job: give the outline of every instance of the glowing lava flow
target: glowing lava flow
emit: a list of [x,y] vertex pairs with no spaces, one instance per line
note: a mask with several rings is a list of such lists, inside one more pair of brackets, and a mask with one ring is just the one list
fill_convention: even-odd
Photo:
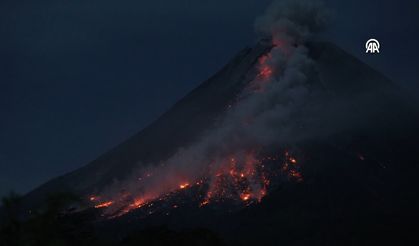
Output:
[[[192,195],[200,208],[215,203],[232,202],[236,204],[242,204],[246,206],[261,201],[271,187],[279,184],[284,179],[299,182],[303,182],[303,176],[300,171],[299,162],[287,151],[274,155],[268,155],[261,150],[257,151],[247,149],[211,160],[205,175],[196,180],[189,180],[185,178],[174,177],[174,181],[166,182],[166,180],[159,180],[158,184],[162,184],[165,188],[158,191],[147,190],[141,192],[141,195],[124,192],[116,199],[103,200],[99,197],[93,196],[88,198],[95,208],[109,210],[108,217],[117,217],[136,209],[145,210],[147,215],[154,213],[159,204],[171,201],[175,203],[165,207],[172,209],[177,208],[181,205],[174,197]],[[256,66],[256,78],[248,85],[252,92],[259,93],[264,93],[269,83],[273,82],[278,73],[277,65],[272,58],[273,54],[269,53],[260,57]],[[253,115],[245,115],[243,123],[249,125],[253,123]],[[143,176],[138,178],[139,182],[145,181],[153,175],[147,172]],[[278,44],[274,45],[274,49],[279,49]]]
[[105,202],[98,204],[93,207],[97,208],[103,208],[111,206],[113,203],[113,201],[108,201],[106,202]]
[[221,161],[217,165],[213,165],[213,170],[208,172],[208,176],[202,178],[194,182],[182,182],[170,192],[155,197],[145,198],[132,198],[131,194],[123,193],[119,199],[115,200],[101,201],[101,197],[91,195],[88,199],[94,204],[95,209],[106,209],[105,215],[110,218],[114,218],[125,214],[133,210],[138,209],[144,210],[147,215],[153,214],[157,203],[173,203],[166,209],[175,209],[179,207],[177,197],[183,192],[193,190],[194,194],[190,199],[192,200],[198,197],[203,197],[196,202],[198,207],[203,207],[212,204],[227,202],[241,203],[247,206],[251,204],[260,202],[267,193],[272,183],[278,184],[282,177],[298,182],[302,181],[303,177],[299,170],[297,159],[290,155],[288,151],[281,155],[268,156],[261,158],[256,158],[257,154],[253,150],[244,154],[231,156]]
[[246,201],[255,200],[260,201],[266,193],[267,186],[269,182],[265,177],[262,161],[256,159],[254,152],[247,152],[243,157],[237,156],[233,156],[226,160],[222,161],[220,165],[217,168],[214,175],[210,178],[210,181],[208,191],[205,200],[200,204],[207,204],[211,201],[222,201],[226,199],[230,199],[233,200],[238,198],[246,202]]
[[256,79],[251,82],[249,87],[253,92],[257,93],[261,93],[265,92],[266,87],[270,82],[272,78],[274,75],[274,70],[273,66],[270,62],[272,58],[270,54],[268,52],[268,54],[261,56],[258,60],[257,67],[256,65],[257,72]]
[[181,189],[184,189],[188,187],[189,187],[189,183],[183,183],[179,185],[180,190]]

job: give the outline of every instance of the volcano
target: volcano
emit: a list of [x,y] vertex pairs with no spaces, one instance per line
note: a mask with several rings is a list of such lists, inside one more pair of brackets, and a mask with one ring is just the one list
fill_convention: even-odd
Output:
[[[154,122],[134,136],[80,169],[52,180],[24,196],[25,211],[33,211],[42,206],[48,194],[60,192],[70,192],[79,196],[88,203],[75,214],[93,210],[101,215],[93,223],[101,235],[115,241],[134,231],[153,226],[167,226],[176,230],[192,228],[208,228],[228,239],[244,245],[266,244],[270,245],[345,244],[392,242],[397,243],[412,239],[416,230],[418,199],[416,175],[419,161],[418,133],[419,114],[408,93],[404,92],[381,74],[331,43],[311,41],[304,44],[311,65],[302,71],[308,88],[315,94],[299,96],[291,85],[292,98],[304,98],[303,106],[296,101],[283,107],[309,107],[308,111],[293,111],[278,123],[275,117],[263,122],[270,122],[281,134],[274,136],[279,139],[268,146],[256,142],[242,157],[237,149],[248,149],[248,143],[260,138],[243,136],[238,142],[247,142],[242,146],[234,141],[234,155],[228,154],[228,167],[241,163],[252,162],[250,169],[245,165],[224,170],[222,163],[212,177],[197,175],[198,179],[185,174],[166,185],[166,181],[174,172],[165,173],[166,167],[159,165],[170,160],[184,160],[179,151],[190,146],[201,146],[202,141],[212,134],[212,129],[224,124],[221,119],[236,105],[257,93],[263,96],[269,88],[261,83],[278,71],[266,61],[279,45],[265,38],[251,48],[244,49],[216,74],[192,91]],[[132,177],[146,178],[163,172],[163,177],[148,184],[145,190],[179,184],[170,189],[162,189],[141,201],[125,185],[133,186]],[[258,119],[247,119],[243,125],[258,124]],[[149,170],[150,163],[154,165],[152,174],[136,170]],[[188,165],[187,170],[202,169]],[[186,167],[173,166],[175,171]],[[219,145],[230,150],[231,145]],[[289,100],[278,95],[273,98]],[[280,71],[281,76],[286,77],[286,72]],[[125,197],[115,199],[115,194]],[[142,182],[133,185],[142,187]],[[290,73],[296,73],[291,66]]]

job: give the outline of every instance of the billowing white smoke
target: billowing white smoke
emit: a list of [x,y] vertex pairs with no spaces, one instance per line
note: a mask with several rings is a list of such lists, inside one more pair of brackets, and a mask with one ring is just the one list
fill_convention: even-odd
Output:
[[[312,1],[287,1],[285,2],[275,2],[256,23],[257,31],[265,36],[272,37],[275,45],[261,66],[267,66],[270,73],[267,77],[257,76],[233,107],[227,111],[216,128],[211,130],[197,142],[185,148],[178,150],[176,154],[160,165],[148,165],[148,169],[141,169],[138,173],[152,173],[151,177],[145,182],[132,182],[121,184],[125,189],[146,199],[151,199],[177,188],[184,181],[193,182],[209,171],[214,171],[223,159],[233,154],[239,157],[245,152],[255,148],[261,149],[282,144],[291,144],[315,135],[320,131],[313,131],[317,124],[315,118],[321,107],[321,103],[312,103],[318,101],[319,96],[314,86],[310,85],[308,74],[312,69],[313,61],[308,57],[307,50],[304,46],[304,41],[324,25],[324,14],[321,5]],[[259,87],[259,91],[251,91],[255,87]]]

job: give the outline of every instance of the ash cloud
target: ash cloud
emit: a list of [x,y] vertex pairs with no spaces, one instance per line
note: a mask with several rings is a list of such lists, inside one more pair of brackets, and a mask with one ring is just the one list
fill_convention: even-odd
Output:
[[275,40],[281,40],[285,38],[289,41],[299,43],[305,40],[314,33],[324,30],[330,15],[330,10],[324,7],[324,3],[320,1],[304,0],[286,0],[282,1],[274,1],[267,9],[264,15],[256,19],[255,24],[255,29],[258,34],[262,36],[272,37]]

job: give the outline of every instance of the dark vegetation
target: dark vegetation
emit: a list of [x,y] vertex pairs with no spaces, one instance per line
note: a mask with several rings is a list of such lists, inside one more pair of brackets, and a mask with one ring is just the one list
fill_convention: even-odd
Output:
[[146,245],[150,246],[165,245],[194,245],[207,246],[228,245],[210,230],[199,228],[183,231],[176,231],[169,229],[165,226],[154,226],[131,233],[121,239],[112,241],[104,238],[97,233],[94,226],[94,221],[98,214],[93,211],[89,211],[80,213],[72,213],[76,205],[82,202],[78,198],[71,194],[65,193],[60,193],[49,196],[46,206],[42,211],[35,212],[31,212],[27,218],[23,218],[21,214],[21,197],[13,192],[2,199],[2,204],[3,214],[0,225],[0,246],[66,246],[75,245],[82,246],[87,245],[91,246],[98,245],[110,246],[117,245],[123,246]]
[[75,196],[65,193],[60,193],[48,196],[46,207],[39,211],[28,211],[28,216],[22,216],[21,205],[21,198],[12,192],[10,195],[2,199],[4,214],[1,221],[0,234],[0,245],[9,246],[31,245],[35,246],[42,245],[48,246],[49,245],[87,245],[95,240],[93,236],[86,227],[84,221],[74,217],[66,216],[64,212],[68,205],[79,201]]
[[[227,238],[226,234],[221,234],[214,228],[210,229],[195,226],[190,229],[175,230],[163,224],[149,224],[144,221],[140,223],[148,225],[131,230],[126,223],[121,227],[113,227],[107,231],[100,220],[100,212],[96,209],[88,209],[77,212],[77,206],[82,206],[82,201],[73,195],[65,193],[59,193],[48,197],[45,207],[24,217],[21,208],[21,198],[13,192],[2,200],[2,214],[0,226],[0,246],[58,246],[83,245],[124,246],[145,245],[149,246],[170,245],[201,246],[238,245],[313,245],[403,245],[409,242],[418,241],[417,212],[408,213],[414,210],[415,204],[411,204],[412,208],[403,207],[395,204],[387,208],[389,212],[383,213],[378,207],[374,209],[352,208],[350,204],[346,204],[350,199],[343,201],[346,205],[339,202],[327,203],[328,199],[316,198],[313,194],[313,189],[308,185],[300,184],[296,186],[285,186],[269,195],[260,205],[220,218],[211,217],[213,221],[217,221],[217,228],[234,225],[233,221],[238,222],[242,227],[235,225],[233,231],[229,231],[230,236],[236,231],[236,239]],[[188,216],[184,214],[175,218],[180,223],[184,223]],[[365,204],[355,196],[354,199],[366,207],[372,207],[367,200]],[[204,221],[199,216],[194,218],[201,225]],[[251,239],[239,241],[239,237]],[[117,233],[118,230],[126,231],[126,233]],[[307,202],[311,205],[307,209]]]

